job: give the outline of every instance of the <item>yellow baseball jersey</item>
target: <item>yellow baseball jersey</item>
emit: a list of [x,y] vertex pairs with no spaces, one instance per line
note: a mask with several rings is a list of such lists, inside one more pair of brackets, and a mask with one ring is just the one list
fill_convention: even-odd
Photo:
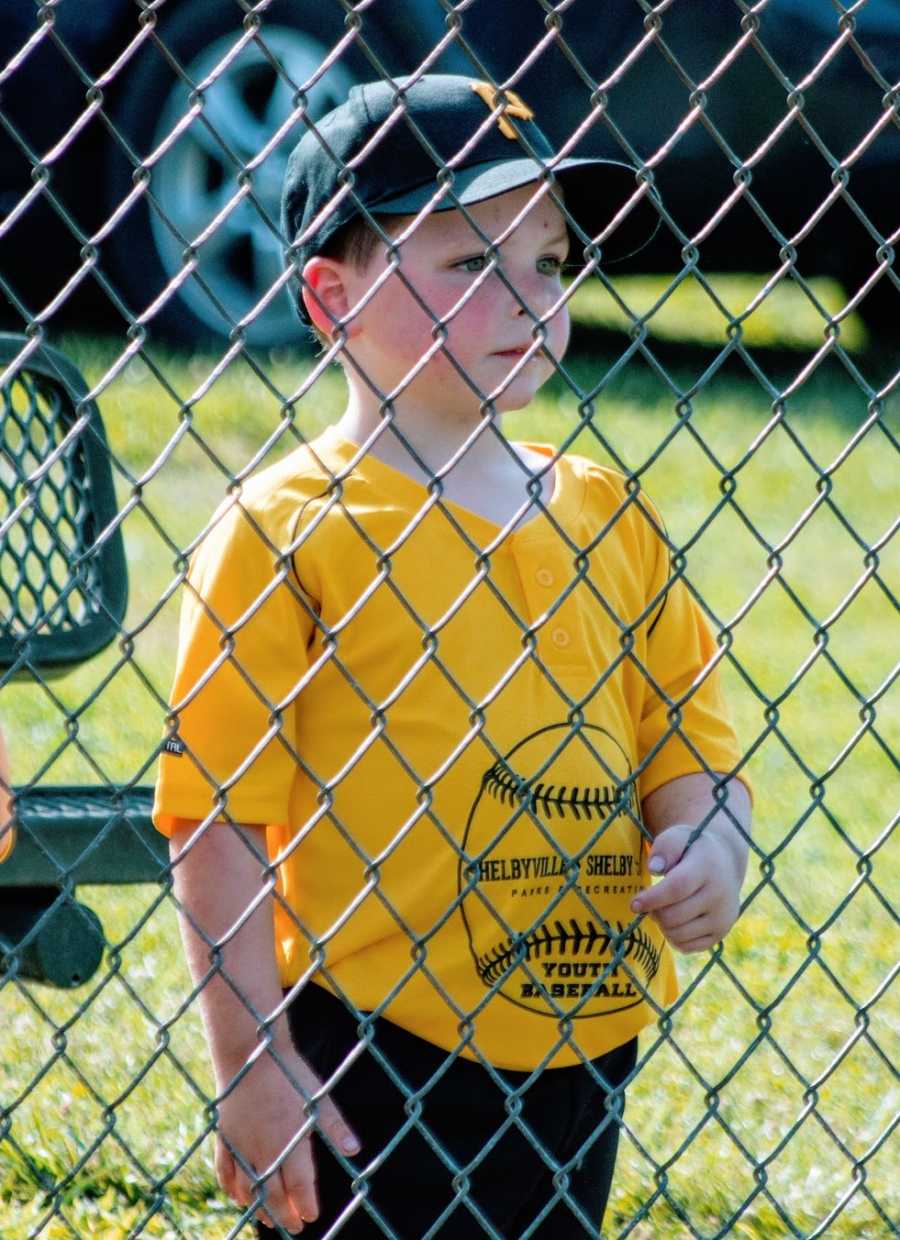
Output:
[[256,477],[219,509],[193,558],[184,597],[172,708],[178,724],[161,757],[154,820],[168,834],[183,820],[213,818],[266,826],[270,859],[278,864],[277,950],[282,982],[288,987],[319,961],[314,978],[435,1044],[473,1058],[473,1047],[499,1067],[563,1066],[597,1056],[627,1041],[677,995],[673,958],[655,923],[632,915],[629,901],[649,880],[639,802],[654,788],[686,772],[731,770],[741,757],[718,686],[715,642],[686,586],[670,575],[668,551],[647,501],[629,494],[621,475],[573,455],[556,461],[552,500],[512,534],[453,502],[438,505],[427,489],[329,431]]

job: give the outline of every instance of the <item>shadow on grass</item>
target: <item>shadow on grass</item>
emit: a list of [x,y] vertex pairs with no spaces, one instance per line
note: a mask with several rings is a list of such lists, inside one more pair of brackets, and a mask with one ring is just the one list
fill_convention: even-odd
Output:
[[[694,385],[714,367],[718,373],[760,382],[753,370],[754,364],[780,392],[790,388],[812,363],[817,351],[816,347],[794,348],[737,345],[719,348],[695,341],[666,339],[647,334],[632,354],[627,365],[647,361],[648,353],[685,388]],[[848,383],[863,391],[866,383],[874,394],[893,385],[900,387],[900,344],[880,340],[866,347],[845,351],[846,361],[833,350],[812,367],[806,383],[814,384],[823,373],[843,375]],[[567,360],[591,360],[611,368],[632,348],[632,343],[621,332],[573,321]],[[863,384],[852,374],[855,369],[861,377]]]

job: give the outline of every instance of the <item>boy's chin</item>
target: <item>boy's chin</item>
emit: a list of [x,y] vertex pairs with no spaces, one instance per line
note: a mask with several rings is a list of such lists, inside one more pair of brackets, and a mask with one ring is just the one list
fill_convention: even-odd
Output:
[[530,405],[537,395],[540,389],[547,381],[549,376],[545,375],[537,382],[533,381],[527,382],[521,377],[512,381],[504,390],[495,392],[492,397],[493,403],[498,412],[502,413],[519,411]]
[[534,396],[533,392],[530,396],[521,395],[516,397],[503,395],[498,397],[493,403],[496,410],[499,414],[512,413],[527,408]]

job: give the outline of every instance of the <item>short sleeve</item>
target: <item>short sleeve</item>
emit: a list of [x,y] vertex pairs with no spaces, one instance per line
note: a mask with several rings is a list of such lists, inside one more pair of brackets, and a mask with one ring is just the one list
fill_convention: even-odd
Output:
[[294,575],[290,557],[283,558],[257,520],[237,503],[221,510],[193,557],[183,592],[175,678],[170,703],[178,726],[161,753],[153,817],[157,829],[170,836],[181,819],[203,819],[215,808],[235,821],[250,824],[285,823],[295,770],[295,692],[307,669],[314,622]]
[[739,764],[742,755],[721,686],[719,662],[720,650],[704,613],[680,575],[671,572],[668,548],[655,515],[649,508],[650,518],[643,516],[647,574],[648,629],[646,643],[646,681],[638,744],[643,769],[639,780],[642,799],[659,786],[682,775],[700,772],[730,772]]

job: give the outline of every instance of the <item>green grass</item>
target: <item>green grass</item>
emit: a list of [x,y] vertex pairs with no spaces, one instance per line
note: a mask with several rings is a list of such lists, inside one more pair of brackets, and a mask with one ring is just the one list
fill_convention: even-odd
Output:
[[[773,1237],[791,1234],[779,1210],[800,1234],[813,1233],[849,1193],[850,1199],[827,1229],[828,1237],[880,1237],[888,1230],[854,1179],[852,1159],[865,1166],[865,1187],[889,1217],[897,1214],[896,1141],[881,1141],[898,1110],[898,1005],[889,988],[893,919],[882,902],[899,903],[896,843],[878,846],[896,801],[897,704],[877,696],[893,665],[897,543],[878,546],[878,576],[871,576],[864,548],[879,545],[896,508],[896,465],[887,427],[898,433],[897,396],[867,429],[867,399],[837,363],[828,363],[787,399],[774,420],[771,397],[749,373],[718,371],[694,391],[700,374],[681,367],[666,381],[639,357],[610,378],[611,359],[580,357],[567,368],[582,393],[596,392],[590,425],[579,422],[578,401],[558,377],[529,411],[509,418],[510,435],[555,443],[634,469],[665,514],[671,537],[690,546],[689,575],[717,617],[733,624],[733,661],[726,670],[740,736],[753,751],[757,844],[772,858],[769,882],[754,863],[745,891],[756,895],[716,962],[694,957],[680,966],[686,997],[673,1016],[669,1040],[650,1029],[641,1040],[647,1063],[631,1093],[608,1234],[671,1238],[693,1234],[677,1216],[683,1210],[698,1235],[715,1234],[736,1213],[732,1236]],[[179,1010],[189,989],[171,904],[152,887],[80,889],[120,950],[88,987],[66,993],[12,983],[0,988],[0,1104],[12,1114],[9,1134],[0,1127],[0,1240],[78,1235],[114,1240],[138,1233],[156,1237],[231,1235],[237,1216],[216,1191],[202,1098],[212,1088],[197,1013]],[[176,552],[199,532],[228,481],[267,442],[304,367],[281,353],[264,359],[272,390],[240,361],[204,390],[214,359],[152,353],[174,395],[138,360],[104,386],[99,399],[120,472],[119,504],[139,500],[124,523],[131,573],[128,622],[135,634],[131,665],[113,649],[46,689],[23,683],[3,689],[2,711],[17,781],[43,770],[47,782],[152,779],[147,757],[159,734],[172,667],[176,601],[147,618],[174,578]],[[300,431],[310,435],[341,411],[342,381],[332,372],[290,414]],[[95,384],[118,356],[117,343],[72,338],[61,342]],[[59,707],[75,711],[96,692],[79,719],[77,742],[67,737]],[[160,463],[183,418],[183,402],[190,402],[190,431]],[[54,1206],[40,1192],[77,1168]],[[657,1195],[649,1157],[664,1167],[668,1202]],[[165,1179],[165,1204],[154,1210],[149,1181]],[[861,703],[877,699],[873,726],[862,727]],[[722,471],[735,471],[731,501],[722,494]],[[289,421],[269,459],[292,445]],[[769,376],[775,390],[786,390],[792,375]],[[871,850],[871,870],[860,876],[859,857]],[[761,1189],[751,1159],[766,1168]]]
[[856,313],[839,319],[847,297],[838,282],[825,277],[813,277],[805,287],[789,276],[769,285],[772,275],[725,274],[697,275],[690,273],[676,283],[665,275],[618,278],[610,292],[596,279],[579,288],[572,315],[582,324],[629,332],[638,320],[644,320],[651,337],[723,347],[729,338],[729,331],[739,329],[741,342],[750,347],[807,350],[823,342],[826,323],[831,319],[839,320],[841,345],[851,351],[863,348],[868,340],[864,325]]

